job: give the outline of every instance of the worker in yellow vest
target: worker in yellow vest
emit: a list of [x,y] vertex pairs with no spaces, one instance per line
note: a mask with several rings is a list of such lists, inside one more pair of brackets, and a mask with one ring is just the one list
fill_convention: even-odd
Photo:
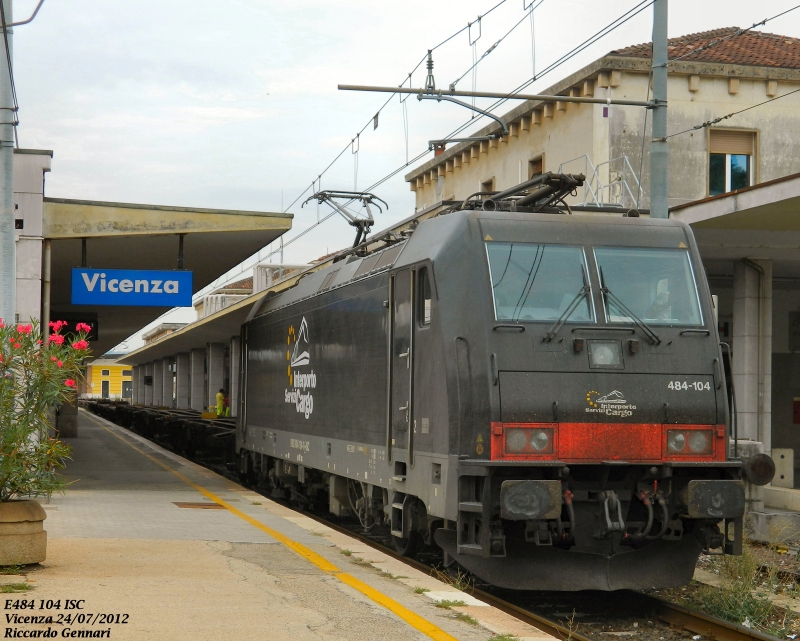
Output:
[[217,393],[215,398],[216,402],[216,413],[218,417],[223,415],[224,411],[224,401],[225,397],[224,390],[220,389]]

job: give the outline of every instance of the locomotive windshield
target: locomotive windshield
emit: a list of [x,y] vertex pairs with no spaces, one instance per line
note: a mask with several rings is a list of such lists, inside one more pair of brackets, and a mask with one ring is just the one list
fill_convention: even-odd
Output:
[[583,288],[587,285],[584,251],[579,247],[546,244],[490,242],[486,245],[493,291],[496,320],[525,321],[556,321],[572,307],[572,312],[563,320],[575,322],[588,322],[593,318],[587,293]]
[[600,275],[600,282],[604,289],[604,299],[607,321],[611,323],[633,323],[630,312],[648,324],[675,325],[702,325],[696,284],[688,252],[683,250],[634,248],[596,248],[594,252]]

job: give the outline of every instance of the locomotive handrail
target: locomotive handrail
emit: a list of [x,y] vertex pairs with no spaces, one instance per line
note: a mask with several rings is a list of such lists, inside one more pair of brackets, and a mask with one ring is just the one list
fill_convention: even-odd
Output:
[[680,331],[680,335],[693,334],[702,334],[706,336],[710,336],[710,330],[706,329],[688,329]]

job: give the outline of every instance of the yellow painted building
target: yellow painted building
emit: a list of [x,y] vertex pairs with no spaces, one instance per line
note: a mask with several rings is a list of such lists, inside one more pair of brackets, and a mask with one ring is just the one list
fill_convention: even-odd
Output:
[[97,359],[86,366],[86,384],[81,396],[87,398],[130,399],[132,387],[132,367],[116,364],[115,359]]

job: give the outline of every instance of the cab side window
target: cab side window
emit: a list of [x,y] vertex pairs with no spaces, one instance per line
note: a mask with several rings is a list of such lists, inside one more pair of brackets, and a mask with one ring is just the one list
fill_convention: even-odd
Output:
[[431,289],[428,270],[426,266],[418,271],[418,313],[419,325],[423,327],[429,326],[431,322],[432,305],[431,296]]

